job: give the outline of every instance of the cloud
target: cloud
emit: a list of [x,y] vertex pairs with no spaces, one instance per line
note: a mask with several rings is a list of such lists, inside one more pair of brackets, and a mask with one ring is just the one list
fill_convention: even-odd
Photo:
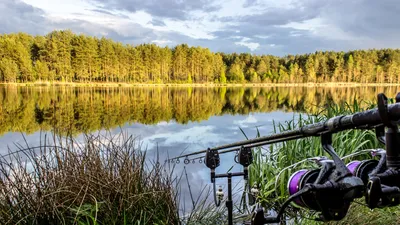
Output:
[[271,37],[268,35],[254,35],[255,38],[263,39],[267,39]]
[[250,115],[245,118],[246,119],[240,120],[235,120],[234,119],[233,124],[237,125],[242,128],[244,127],[248,127],[249,124],[254,124],[258,122],[258,120],[252,115]]
[[157,122],[156,126],[169,126],[174,125],[177,123],[175,122],[170,122],[162,121],[158,123]]
[[172,41],[168,40],[153,40],[152,43],[155,43],[160,46],[165,46],[169,44],[170,43],[172,43]]
[[254,42],[250,42],[251,39],[246,37],[245,37],[240,41],[234,43],[237,45],[241,45],[247,47],[252,51],[256,50],[260,45],[259,43]]
[[219,142],[223,140],[222,136],[215,133],[215,126],[196,126],[185,129],[183,129],[177,132],[161,132],[144,138],[142,142],[147,143],[149,149],[153,149],[158,142],[164,146],[172,146],[178,143],[183,144],[183,143],[188,144],[200,144],[198,143],[209,145]]
[[91,11],[100,13],[114,16],[114,14],[109,11],[101,9],[91,9]]
[[155,19],[153,18],[149,23],[153,25],[154,26],[166,26],[166,24],[161,20]]
[[[90,11],[95,12],[101,14],[109,15],[110,16],[123,18],[128,19],[129,17],[120,13],[114,13],[110,11],[97,8],[93,9],[87,9]],[[85,14],[80,14],[83,15]]]
[[156,43],[162,46],[166,45],[172,46],[186,42],[189,46],[198,46],[209,47],[212,51],[233,52],[250,52],[256,54],[270,54],[282,56],[289,54],[297,54],[314,52],[318,50],[330,50],[343,51],[362,48],[395,48],[400,47],[398,40],[400,33],[398,27],[400,19],[400,6],[396,0],[377,1],[373,0],[358,0],[354,1],[336,0],[303,0],[299,1],[289,0],[276,1],[272,0],[208,0],[192,1],[170,0],[153,1],[125,0],[72,0],[68,1],[54,0],[50,2],[43,0],[3,0],[0,4],[0,33],[21,32],[27,32],[33,34],[44,34],[56,29],[70,29],[75,32],[98,36],[104,35],[109,38],[129,44]]
[[90,0],[100,7],[106,9],[111,9],[130,12],[134,13],[140,11],[144,11],[154,16],[162,18],[169,18],[181,20],[186,19],[190,17],[190,12],[198,10],[203,11],[214,11],[218,9],[218,7],[212,3],[214,2],[210,0],[182,1],[178,0],[169,0],[155,1],[151,0],[147,1],[139,0]]
[[[400,34],[399,26],[400,16],[400,6],[397,0],[378,1],[368,0],[348,1],[340,0],[336,2],[331,1],[321,12],[321,17],[326,24],[329,25],[329,29],[323,30],[326,37],[331,29],[342,33],[354,38],[354,42],[359,42],[357,47],[365,46],[378,48],[393,47],[399,47],[398,37]],[[337,36],[337,32],[333,33],[329,33],[333,36]]]
[[45,23],[44,11],[18,0],[3,0],[0,4],[0,33],[18,32],[22,31],[27,32],[33,34],[41,34],[42,28]]

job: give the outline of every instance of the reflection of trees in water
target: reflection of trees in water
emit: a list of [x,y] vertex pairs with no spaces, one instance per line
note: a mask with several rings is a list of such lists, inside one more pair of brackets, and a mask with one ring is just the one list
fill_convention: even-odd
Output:
[[0,87],[0,132],[19,131],[31,133],[41,129],[48,130],[55,126],[61,132],[69,131],[73,133],[86,132],[123,125],[127,122],[136,122],[146,124],[153,124],[163,121],[175,120],[179,123],[187,123],[191,121],[200,121],[205,120],[214,115],[233,114],[247,114],[251,112],[268,112],[277,110],[309,112],[316,112],[326,105],[332,103],[337,104],[362,100],[373,101],[377,93],[384,92],[389,96],[395,95],[397,87],[318,88],[296,87],[253,87],[249,88],[237,87],[228,88],[224,87],[200,88],[170,88],[166,87],[148,88],[83,88],[61,87]]

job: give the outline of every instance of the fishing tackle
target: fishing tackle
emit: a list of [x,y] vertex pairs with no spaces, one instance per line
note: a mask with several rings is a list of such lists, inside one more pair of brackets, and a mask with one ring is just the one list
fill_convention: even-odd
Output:
[[184,164],[189,164],[190,161],[189,158],[186,157],[184,160]]
[[[378,140],[384,145],[385,143],[386,151],[383,150],[375,152],[375,155],[381,156],[379,161],[373,160],[358,162],[351,162],[349,167],[354,167],[354,175],[361,178],[364,182],[365,186],[365,201],[369,208],[379,208],[395,206],[400,204],[400,133],[398,129],[398,119],[391,118],[387,97],[383,94],[378,94],[378,111],[382,121],[383,121],[383,125],[376,128],[375,132]],[[396,97],[396,103],[400,103],[400,92]]]
[[[374,108],[366,111],[359,112],[349,115],[336,116],[324,121],[312,124],[306,125],[297,129],[260,137],[232,143],[215,147],[209,149],[218,151],[221,154],[238,151],[243,147],[252,148],[292,140],[309,137],[318,137],[325,133],[329,133],[333,134],[339,132],[352,129],[371,129],[382,126],[384,122],[378,109]],[[385,118],[390,121],[398,121],[400,118],[400,102],[394,103],[396,104],[386,105]],[[206,153],[207,149],[171,158],[169,159],[172,160],[179,158],[183,158]],[[396,98],[400,98],[400,92]]]
[[210,149],[206,150],[205,161],[206,166],[210,169],[210,173],[211,181],[213,184],[214,201],[217,206],[219,206],[223,198],[223,193],[221,187],[217,192],[216,189],[215,179],[220,178],[228,178],[228,196],[226,202],[226,206],[228,210],[228,224],[233,225],[233,211],[232,188],[232,177],[239,176],[243,176],[246,181],[248,178],[248,166],[253,162],[252,150],[249,148],[243,147],[239,150],[238,157],[238,162],[244,167],[243,172],[238,172],[222,174],[216,174],[215,169],[220,165],[220,161],[219,154],[217,150]]
[[363,196],[364,185],[361,178],[354,176],[335,152],[332,146],[332,134],[328,133],[321,135],[322,148],[330,155],[332,159],[321,158],[315,161],[321,168],[313,170],[300,170],[294,173],[289,179],[287,184],[288,188],[289,198],[283,204],[276,217],[263,217],[263,209],[259,210],[254,214],[252,223],[255,225],[270,223],[279,223],[283,218],[285,209],[293,202],[295,206],[305,208],[319,212],[319,216],[318,220],[324,221],[339,220],[343,219],[347,213],[351,203],[355,198],[359,198]]
[[[184,158],[190,162],[189,157],[205,153],[205,157],[201,156],[193,159],[200,159],[204,157],[204,162],[210,170],[211,181],[214,185],[214,200],[216,204],[222,201],[221,192],[215,190],[215,178],[228,177],[228,198],[226,202],[229,224],[232,224],[232,208],[231,177],[236,176],[243,176],[246,180],[248,176],[248,167],[252,162],[251,148],[292,140],[309,137],[320,137],[323,149],[328,153],[331,159],[323,158],[315,158],[314,161],[320,166],[316,170],[300,170],[292,174],[288,182],[288,188],[289,198],[284,202],[276,217],[264,217],[263,208],[258,209],[253,215],[251,223],[255,225],[269,223],[276,223],[282,221],[285,209],[289,204],[319,212],[319,219],[323,221],[340,220],[344,218],[353,200],[364,196],[368,206],[371,208],[400,205],[400,134],[398,127],[400,116],[400,92],[396,97],[396,103],[389,105],[386,96],[378,94],[378,107],[349,115],[336,116],[324,121],[308,125],[289,131],[219,146],[168,159],[173,163],[175,159]],[[371,152],[380,157],[379,161],[375,160],[352,161],[346,165],[339,157],[332,146],[332,135],[339,132],[353,129],[375,129],[376,137],[380,143],[385,144],[386,150],[377,150]],[[234,160],[244,166],[243,172],[238,173],[216,174],[215,170],[220,164],[220,154],[238,151]]]

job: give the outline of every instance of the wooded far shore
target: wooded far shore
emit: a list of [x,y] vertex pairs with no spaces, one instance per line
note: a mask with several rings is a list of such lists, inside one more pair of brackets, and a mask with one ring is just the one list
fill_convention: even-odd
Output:
[[249,53],[231,53],[213,52],[207,48],[182,44],[172,47],[164,47],[153,44],[123,44],[104,37],[100,38],[88,36],[81,34],[75,34],[68,30],[63,30],[52,32],[43,36],[34,36],[24,33],[0,34],[0,82],[10,83],[55,82],[69,83],[73,82],[86,83],[94,83],[161,84],[173,84],[212,83],[216,84],[245,83],[277,83],[285,85],[289,83],[300,84],[307,83],[362,83],[362,85],[372,83],[400,83],[400,49],[375,49],[347,51],[349,52],[322,51],[306,54],[288,55],[281,57],[270,55],[257,55]]
[[47,82],[38,82],[27,82],[23,83],[7,82],[0,82],[0,85],[7,86],[32,86],[36,87],[43,86],[60,86],[83,87],[354,87],[371,86],[369,87],[378,86],[400,86],[400,83],[366,83],[344,82],[331,82],[313,83],[309,82],[301,83],[223,83],[225,84],[217,83],[134,83],[112,82]]

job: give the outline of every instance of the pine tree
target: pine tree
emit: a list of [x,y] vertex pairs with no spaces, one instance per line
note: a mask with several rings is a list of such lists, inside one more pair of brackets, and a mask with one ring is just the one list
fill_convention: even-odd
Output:
[[252,74],[251,79],[250,77],[250,82],[257,83],[259,81],[257,72],[254,71]]
[[2,58],[0,61],[0,79],[6,82],[16,82],[19,72],[18,66],[13,60],[6,58]]
[[187,83],[191,84],[192,82],[192,76],[190,72],[189,71],[188,76]]
[[345,80],[343,81],[347,82],[351,82],[353,78],[353,71],[354,63],[353,56],[350,54],[347,61],[347,75],[345,75]]
[[227,80],[225,73],[225,68],[221,68],[219,80],[220,83],[225,84]]
[[214,81],[223,83],[248,81],[255,82],[317,82],[329,81],[336,82],[356,82],[367,83],[376,82],[380,83],[387,82],[395,83],[400,81],[400,50],[396,49],[368,50],[360,50],[348,52],[318,51],[312,54],[280,57],[265,55],[258,56],[247,53],[233,54],[215,53],[206,48],[198,47],[190,47],[186,44],[179,45],[172,49],[168,47],[162,48],[154,44],[126,45],[104,38],[99,39],[83,35],[77,35],[68,30],[52,31],[45,36],[33,36],[23,33],[0,35],[0,55],[2,71],[1,81],[27,82],[37,80],[79,81],[142,82],[168,83],[173,82],[188,82],[189,74],[193,83]]
[[41,81],[45,81],[49,80],[49,70],[47,64],[39,60],[38,59],[35,63],[34,70],[36,75],[36,79],[37,79]]
[[317,80],[316,73],[314,68],[315,64],[314,66],[314,61],[312,56],[308,57],[305,67],[306,75],[308,79],[308,82],[316,82]]

